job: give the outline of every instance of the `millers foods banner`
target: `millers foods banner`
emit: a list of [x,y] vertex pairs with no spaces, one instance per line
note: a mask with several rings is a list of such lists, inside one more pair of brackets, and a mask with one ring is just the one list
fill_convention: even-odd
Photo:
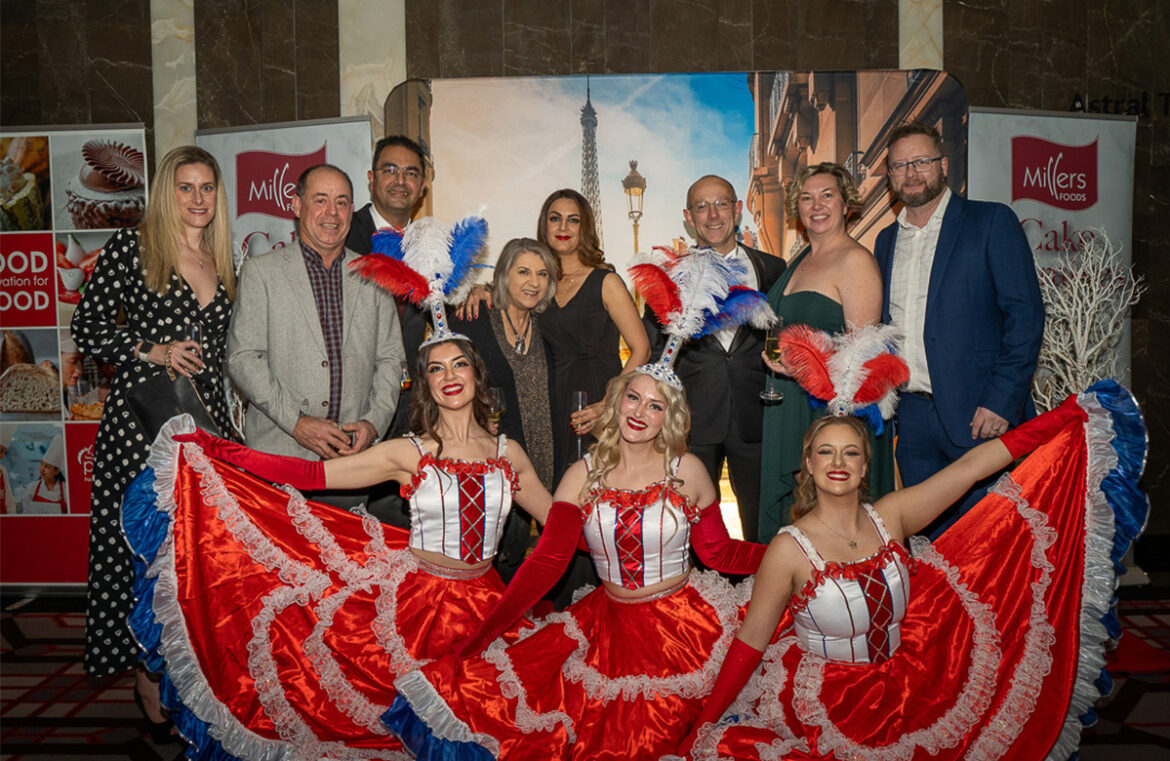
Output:
[[298,177],[305,169],[320,163],[334,164],[346,172],[354,185],[354,210],[362,207],[369,199],[367,174],[372,163],[369,117],[350,117],[216,130],[201,130],[196,133],[196,143],[214,156],[220,165],[228,195],[237,260],[289,245],[295,240],[295,220],[292,203]]
[[114,228],[137,226],[145,209],[148,183],[144,157],[145,135],[141,124],[19,131],[0,128],[0,323],[3,327],[0,351],[0,583],[85,583],[94,440],[114,368],[79,353],[70,336],[69,324],[100,251]]
[[[998,201],[1010,205],[1017,214],[1031,244],[1038,266],[1057,266],[1070,250],[1079,250],[1083,234],[1100,228],[1121,251],[1126,266],[1131,260],[1136,117],[1006,109],[971,109],[969,135],[971,162],[969,173],[969,198]],[[1128,377],[1130,338],[1128,324],[1118,350]]]

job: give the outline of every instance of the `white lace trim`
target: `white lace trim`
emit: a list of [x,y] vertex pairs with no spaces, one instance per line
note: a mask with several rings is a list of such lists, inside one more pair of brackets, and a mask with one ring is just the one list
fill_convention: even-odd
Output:
[[[526,734],[538,732],[551,732],[558,723],[564,727],[570,744],[575,744],[577,737],[573,721],[567,714],[561,711],[538,712],[530,707],[527,696],[527,691],[515,672],[513,663],[507,652],[507,646],[502,639],[496,638],[483,654],[484,659],[496,667],[499,672],[498,683],[503,697],[517,700],[516,707],[515,726]],[[522,630],[516,642],[526,639],[548,623],[548,618],[544,618],[536,627]]]
[[396,674],[403,674],[417,670],[430,663],[432,659],[417,659],[412,656],[405,640],[398,631],[396,624],[398,608],[397,592],[399,587],[408,574],[424,571],[417,558],[409,549],[390,550],[390,559],[386,573],[377,586],[379,590],[375,600],[377,614],[372,624],[372,629],[377,640],[390,657],[390,670]]
[[1100,619],[1108,612],[1118,583],[1111,558],[1116,532],[1115,515],[1101,488],[1103,480],[1118,466],[1118,457],[1112,446],[1114,435],[1111,415],[1100,405],[1095,394],[1080,394],[1077,403],[1090,415],[1085,431],[1087,452],[1084,573],[1081,591],[1080,634],[1077,674],[1063,728],[1048,755],[1049,761],[1064,761],[1077,751],[1083,727],[1080,718],[1101,695],[1095,683],[1105,663],[1104,643],[1109,637]]
[[486,749],[496,757],[500,756],[500,746],[497,739],[487,734],[475,732],[464,722],[457,717],[442,697],[430,683],[422,672],[415,671],[398,677],[393,684],[399,695],[409,703],[411,709],[420,720],[426,724],[436,738],[451,742],[475,743]]
[[[150,572],[158,577],[154,602],[154,615],[163,628],[160,650],[167,663],[167,672],[188,709],[208,726],[209,733],[234,755],[262,761],[329,758],[350,761],[378,758],[406,761],[410,756],[400,751],[350,748],[339,742],[321,741],[297,714],[284,695],[272,656],[268,633],[277,613],[293,604],[304,605],[321,598],[331,585],[330,576],[293,560],[268,539],[243,512],[199,446],[188,443],[183,450],[192,469],[200,475],[200,495],[204,504],[213,508],[233,537],[247,549],[252,559],[273,571],[286,586],[276,589],[264,599],[262,609],[252,622],[253,636],[247,645],[250,670],[262,705],[282,740],[267,739],[246,728],[215,695],[201,670],[190,641],[182,611],[176,600],[177,579],[173,549],[173,518],[176,507],[173,496],[179,449],[170,436],[194,430],[189,420],[178,419],[166,424],[147,462],[156,472],[155,490],[158,498],[158,509],[171,515],[171,525]],[[367,548],[378,554],[375,540]]]

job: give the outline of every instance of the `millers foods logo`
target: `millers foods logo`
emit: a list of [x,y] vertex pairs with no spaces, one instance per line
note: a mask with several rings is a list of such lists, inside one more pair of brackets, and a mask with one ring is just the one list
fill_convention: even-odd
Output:
[[292,199],[295,194],[297,179],[304,170],[326,161],[326,147],[324,143],[318,150],[308,154],[294,155],[263,151],[250,151],[236,154],[237,216],[249,213],[259,213],[290,220],[295,218],[292,208]]
[[1034,137],[1018,136],[1012,138],[1012,200],[1028,199],[1071,211],[1085,210],[1096,204],[1098,195],[1097,140],[1083,146],[1069,146]]

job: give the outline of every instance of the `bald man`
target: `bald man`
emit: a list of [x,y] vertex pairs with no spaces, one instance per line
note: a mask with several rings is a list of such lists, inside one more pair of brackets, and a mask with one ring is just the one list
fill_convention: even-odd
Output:
[[[686,342],[679,354],[675,369],[685,389],[692,415],[689,450],[701,459],[717,486],[726,461],[746,540],[759,541],[760,454],[763,406],[759,394],[765,384],[765,369],[760,356],[764,345],[764,332],[745,324]],[[709,174],[696,181],[688,190],[683,218],[693,229],[698,246],[710,247],[728,259],[742,263],[748,271],[742,285],[767,292],[783,272],[786,263],[781,259],[737,243],[736,224],[743,207],[729,181]],[[656,356],[667,340],[661,325],[648,310],[645,321]]]

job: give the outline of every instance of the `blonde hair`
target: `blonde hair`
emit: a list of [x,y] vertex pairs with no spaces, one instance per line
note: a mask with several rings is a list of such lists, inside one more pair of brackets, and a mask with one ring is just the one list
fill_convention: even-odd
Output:
[[845,206],[845,217],[862,206],[862,200],[851,175],[844,167],[832,162],[822,162],[815,165],[807,166],[796,175],[789,185],[785,201],[785,208],[789,218],[799,219],[798,205],[801,192],[806,181],[811,177],[822,174],[828,174],[834,177]]
[[[604,486],[605,478],[617,465],[620,459],[619,442],[621,438],[619,411],[622,399],[632,381],[644,373],[633,372],[616,376],[608,382],[602,413],[596,428],[596,443],[590,447],[591,465],[581,496],[583,502],[591,492]],[[683,392],[653,378],[658,392],[666,402],[662,428],[653,443],[655,450],[663,454],[664,469],[670,482],[675,483],[671,468],[672,461],[688,451],[686,445],[691,423],[690,412]]]
[[816,437],[826,428],[833,425],[843,425],[850,428],[856,433],[860,440],[867,473],[861,480],[859,488],[859,500],[864,503],[868,497],[868,467],[871,455],[869,432],[867,425],[860,419],[850,416],[839,417],[831,416],[824,416],[813,421],[804,435],[802,446],[801,464],[792,512],[793,521],[811,512],[817,504],[817,496],[815,484],[808,469],[808,461],[811,456]]
[[229,299],[234,301],[236,284],[227,194],[220,169],[214,157],[204,150],[195,146],[188,145],[176,148],[167,153],[159,163],[143,222],[138,229],[140,256],[145,286],[156,294],[164,294],[169,287],[172,275],[179,274],[179,254],[182,244],[182,224],[179,205],[174,190],[177,170],[190,164],[203,164],[212,170],[216,187],[216,198],[213,218],[203,231],[201,247],[213,256],[219,280],[225,287]]

